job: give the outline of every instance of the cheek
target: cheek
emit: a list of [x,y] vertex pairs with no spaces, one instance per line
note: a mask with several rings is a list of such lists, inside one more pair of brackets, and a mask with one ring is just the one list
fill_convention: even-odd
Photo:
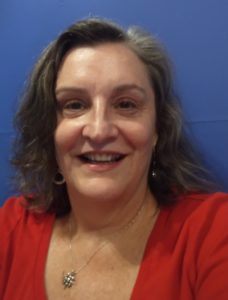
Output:
[[132,146],[135,148],[144,152],[148,151],[152,153],[152,151],[155,145],[157,140],[157,136],[156,132],[155,127],[151,122],[141,122],[143,123],[132,124],[129,126],[128,139]]
[[60,154],[63,155],[75,148],[76,143],[79,139],[80,134],[81,130],[79,125],[78,127],[75,123],[68,121],[70,122],[61,121],[57,126],[54,137],[55,141],[55,143],[56,155],[59,156]]

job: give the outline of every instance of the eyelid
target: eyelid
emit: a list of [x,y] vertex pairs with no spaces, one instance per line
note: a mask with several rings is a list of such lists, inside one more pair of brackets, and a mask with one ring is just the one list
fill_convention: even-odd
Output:
[[115,103],[115,105],[118,105],[124,102],[133,104],[135,106],[140,106],[140,103],[141,101],[135,98],[127,96],[123,96],[123,97],[118,98]]
[[57,99],[57,104],[59,104],[59,106],[63,107],[69,103],[74,103],[74,102],[87,104],[88,102],[86,100],[79,97],[69,97],[67,98],[68,97],[61,99]]
[[[69,100],[65,99],[57,102],[57,108],[61,115],[67,117],[65,118],[70,118],[79,116],[88,108],[89,104],[87,100],[74,98]],[[69,106],[74,105],[74,103],[80,105],[77,107],[71,107]]]
[[81,100],[86,99],[88,98],[88,94],[84,91],[80,89],[65,89],[61,90],[58,90],[56,93],[56,100],[61,102],[64,101],[72,100],[77,99]]
[[83,106],[81,107],[85,107],[86,106],[84,101],[80,100],[76,99],[78,100],[74,99],[76,100],[70,100],[65,102],[64,107],[67,109],[69,105],[77,104]]
[[130,99],[122,99],[116,103],[118,104],[116,105],[127,104],[128,104],[134,107],[137,107],[137,104],[134,100]]

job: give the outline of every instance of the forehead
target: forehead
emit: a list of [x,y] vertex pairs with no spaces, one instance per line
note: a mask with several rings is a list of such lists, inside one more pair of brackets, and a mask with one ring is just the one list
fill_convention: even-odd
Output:
[[64,57],[57,77],[57,86],[64,84],[80,81],[81,83],[99,81],[113,83],[120,80],[129,83],[142,84],[148,87],[151,86],[146,66],[130,48],[125,43],[105,43],[95,46],[88,46],[71,49]]

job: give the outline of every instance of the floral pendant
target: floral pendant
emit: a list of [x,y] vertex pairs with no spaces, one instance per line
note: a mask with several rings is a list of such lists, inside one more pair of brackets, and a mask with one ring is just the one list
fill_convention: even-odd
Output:
[[64,286],[64,290],[66,288],[70,288],[74,285],[75,281],[76,272],[74,271],[70,271],[72,272],[69,272],[65,274],[63,274],[63,280],[62,282]]

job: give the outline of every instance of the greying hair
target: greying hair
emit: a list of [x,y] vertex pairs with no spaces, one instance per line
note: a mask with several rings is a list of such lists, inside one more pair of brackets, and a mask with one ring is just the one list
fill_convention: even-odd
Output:
[[[163,47],[154,37],[138,28],[132,27],[126,31],[110,21],[96,18],[89,18],[73,24],[45,49],[33,70],[29,80],[18,111],[15,118],[15,124],[17,131],[17,137],[15,141],[12,162],[17,171],[15,178],[19,190],[27,200],[28,207],[39,210],[54,211],[58,215],[63,215],[71,209],[65,184],[59,186],[54,184],[53,180],[57,172],[58,168],[55,156],[54,133],[57,125],[55,88],[58,72],[64,57],[70,49],[85,46],[94,46],[104,43],[123,43],[133,51],[146,66],[151,85],[155,93],[156,117],[156,127],[158,135],[158,140],[155,151],[152,156],[151,164],[148,176],[148,185],[160,205],[167,205],[173,203],[180,194],[201,191],[210,191],[207,176],[196,157],[182,127],[182,119],[176,95],[174,91],[170,61]],[[156,177],[152,177],[152,171],[155,167]]]

